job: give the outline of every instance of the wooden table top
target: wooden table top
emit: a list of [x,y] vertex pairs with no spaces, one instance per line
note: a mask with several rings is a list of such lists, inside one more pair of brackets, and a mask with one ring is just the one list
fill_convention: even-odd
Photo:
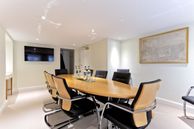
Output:
[[95,81],[91,82],[83,81],[84,80],[79,80],[72,75],[59,75],[59,77],[65,78],[69,87],[80,91],[81,92],[96,95],[107,97],[118,98],[134,98],[137,92],[138,88],[139,87],[131,87],[130,85],[122,83],[115,81],[105,79],[94,77],[93,77]]

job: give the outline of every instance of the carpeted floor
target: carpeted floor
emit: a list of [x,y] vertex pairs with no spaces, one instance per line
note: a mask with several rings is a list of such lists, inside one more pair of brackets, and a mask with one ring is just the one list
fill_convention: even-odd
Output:
[[[14,95],[10,97],[7,103],[7,105],[5,109],[0,115],[0,129],[49,129],[47,125],[46,125],[44,121],[44,117],[45,113],[42,110],[42,108],[43,104],[51,100],[49,97],[49,94],[46,89],[42,88],[38,88],[36,89],[23,91],[19,93],[15,93]],[[155,109],[154,117],[151,123],[147,128],[148,129],[194,129],[194,120],[189,120],[184,118],[182,110],[167,106],[167,105],[162,104],[158,104],[156,111]],[[97,121],[96,114],[94,114],[79,120],[80,121],[74,123],[70,129],[97,129]],[[53,118],[49,118],[51,122],[61,121],[67,118],[67,116],[62,112],[60,112],[54,116],[51,117]],[[68,129],[66,128],[68,127],[64,128],[62,129]],[[103,123],[106,125],[105,123],[106,121]]]

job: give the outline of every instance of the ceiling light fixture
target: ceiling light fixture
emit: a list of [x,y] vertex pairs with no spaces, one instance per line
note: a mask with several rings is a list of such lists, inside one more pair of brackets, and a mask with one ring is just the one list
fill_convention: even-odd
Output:
[[42,21],[43,20],[46,20],[46,16],[41,16]]
[[97,32],[96,34],[95,29],[92,28],[90,34],[87,36],[91,38],[91,40],[97,39],[96,38]]
[[91,30],[91,35],[96,35],[96,33],[94,29]]
[[39,38],[36,38],[36,41],[39,41]]
[[121,22],[125,22],[125,19],[124,18],[120,18],[119,22],[120,21]]

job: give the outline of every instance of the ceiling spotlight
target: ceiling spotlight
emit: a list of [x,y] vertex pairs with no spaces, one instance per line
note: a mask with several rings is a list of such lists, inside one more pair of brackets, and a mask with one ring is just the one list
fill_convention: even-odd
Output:
[[125,19],[124,18],[120,18],[119,21],[121,22],[125,22]]
[[74,44],[73,42],[73,46],[76,46],[75,42]]
[[96,35],[96,33],[94,29],[91,30],[91,35]]
[[56,23],[57,26],[61,26],[63,24],[59,23]]
[[46,20],[46,17],[45,16],[41,16],[42,21],[43,20]]
[[39,38],[36,38],[36,41],[39,41]]

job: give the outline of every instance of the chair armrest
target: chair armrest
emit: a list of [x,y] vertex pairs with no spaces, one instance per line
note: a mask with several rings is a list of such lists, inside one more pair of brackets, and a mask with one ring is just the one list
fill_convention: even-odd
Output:
[[71,98],[73,99],[69,99],[59,96],[58,94],[58,98],[65,101],[70,101],[71,102],[83,99],[87,98],[87,96],[78,96]]
[[192,90],[193,88],[194,90],[194,86],[191,86],[188,91],[186,95],[186,96],[190,96],[189,95]]
[[143,109],[135,110],[134,110],[131,108],[127,106],[117,103],[113,103],[107,102],[104,107],[101,115],[101,119],[102,121],[103,117],[105,111],[108,106],[112,106],[127,112],[132,114],[137,113],[145,112],[150,111],[156,108],[156,100],[155,100],[152,105]]
[[55,90],[57,89],[48,85],[48,89]]
[[193,89],[194,87],[194,86],[189,87]]
[[[113,105],[116,105],[122,108],[129,110],[129,111],[133,112],[135,110],[129,106],[130,106],[124,105],[122,103],[111,103],[111,104],[109,104],[109,107],[110,105],[113,106]],[[113,104],[113,105],[111,105],[111,104]],[[116,106],[114,106],[115,108]],[[118,107],[117,108],[118,108]]]

